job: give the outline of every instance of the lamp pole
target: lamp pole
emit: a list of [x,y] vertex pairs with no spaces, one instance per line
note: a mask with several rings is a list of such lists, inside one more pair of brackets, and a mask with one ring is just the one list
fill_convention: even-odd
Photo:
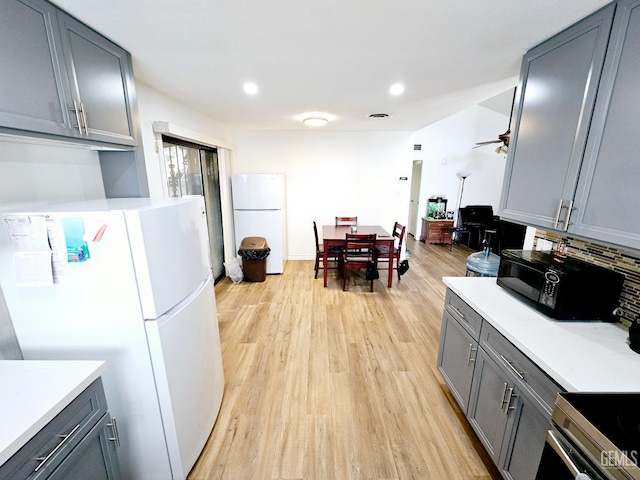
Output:
[[[458,213],[462,205],[461,205],[464,187],[465,181],[471,174],[471,172],[459,172],[456,174],[461,180],[460,193],[458,199],[457,209]],[[456,221],[457,223],[457,219],[456,217]]]

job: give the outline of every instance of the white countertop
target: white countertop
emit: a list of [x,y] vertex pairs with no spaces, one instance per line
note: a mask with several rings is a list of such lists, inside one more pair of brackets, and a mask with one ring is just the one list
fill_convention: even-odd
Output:
[[444,277],[443,282],[559,384],[569,392],[640,392],[640,355],[630,349],[627,328],[618,323],[608,323],[597,321],[558,321],[541,314],[520,301],[496,284],[496,277]]
[[101,361],[59,361],[5,360],[0,362],[0,466],[4,463],[24,445],[96,379],[101,375],[105,368],[105,363]]

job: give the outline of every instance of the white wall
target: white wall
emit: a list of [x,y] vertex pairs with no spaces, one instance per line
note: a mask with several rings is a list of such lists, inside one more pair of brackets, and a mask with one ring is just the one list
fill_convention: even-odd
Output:
[[156,137],[153,131],[153,121],[163,121],[200,134],[206,137],[218,138],[232,144],[233,140],[232,130],[211,118],[184,105],[141,82],[136,82],[138,108],[141,128],[141,134],[150,193],[150,197],[162,197],[164,180],[156,148]]
[[415,143],[422,145],[422,150],[414,152],[414,159],[423,160],[422,181],[419,207],[420,211],[416,233],[421,231],[421,218],[426,215],[427,199],[433,195],[445,195],[448,200],[447,210],[456,211],[461,180],[455,174],[462,171],[472,172],[465,182],[462,202],[462,206],[477,204],[492,205],[496,214],[499,203],[507,154],[495,154],[496,144],[472,149],[476,142],[493,140],[508,129],[508,116],[496,112],[481,106],[474,106],[440,121],[416,132]]
[[26,137],[0,136],[0,207],[4,208],[23,204],[44,202],[55,203],[97,199],[105,196],[97,151],[91,150],[87,147]]
[[[383,225],[389,232],[396,220],[405,224],[408,216],[410,183],[413,149],[413,132],[337,132],[325,131],[289,132],[238,131],[235,137],[236,150],[232,164],[232,173],[281,173],[285,175],[286,189],[286,215],[288,260],[314,259],[315,253],[312,223],[315,219],[318,225],[333,224],[337,215],[357,215],[361,224]],[[407,181],[399,181],[399,177],[407,177]]]

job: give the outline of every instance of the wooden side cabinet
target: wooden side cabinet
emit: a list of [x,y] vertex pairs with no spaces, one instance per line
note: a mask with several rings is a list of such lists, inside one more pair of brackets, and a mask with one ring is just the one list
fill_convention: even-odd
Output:
[[446,220],[423,218],[422,221],[422,227],[420,239],[423,243],[438,244],[451,244],[452,238],[452,229],[454,222],[453,220]]

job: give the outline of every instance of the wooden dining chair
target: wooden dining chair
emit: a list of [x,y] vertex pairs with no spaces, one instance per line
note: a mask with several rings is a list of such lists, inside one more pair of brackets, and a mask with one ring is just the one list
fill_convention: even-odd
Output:
[[[343,291],[346,291],[346,280],[350,269],[366,269],[370,261],[377,265],[375,248],[376,240],[376,234],[353,234],[347,233],[345,239],[345,246],[343,250],[340,265],[343,282]],[[373,279],[370,279],[370,291],[373,292]]]
[[314,271],[315,272],[314,279],[316,279],[320,269],[338,269],[338,262],[340,261],[342,253],[342,247],[338,246],[334,246],[330,247],[327,256],[327,261],[335,263],[333,267],[324,264],[324,246],[319,240],[317,225],[315,221],[313,221],[313,226],[314,230],[316,254],[315,260]]
[[390,254],[394,259],[392,268],[394,268],[398,273],[398,282],[402,279],[398,267],[400,263],[400,258],[403,242],[405,235],[406,227],[395,221],[391,236],[398,240],[396,245],[395,241],[393,249],[391,252],[388,245],[382,245],[376,246],[377,261],[380,262],[379,270],[389,270],[389,265],[388,261]]
[[357,216],[346,217],[336,216],[335,219],[335,225],[338,226],[357,226]]

